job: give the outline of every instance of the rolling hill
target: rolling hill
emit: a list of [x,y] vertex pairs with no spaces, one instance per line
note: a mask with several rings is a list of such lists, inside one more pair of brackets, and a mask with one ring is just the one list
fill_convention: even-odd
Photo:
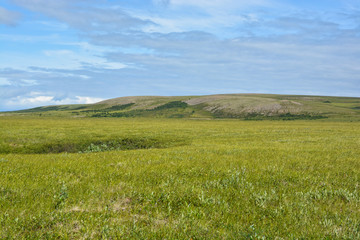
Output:
[[145,96],[123,97],[106,100],[94,104],[80,105],[69,105],[47,106],[12,112],[2,113],[2,115],[17,114],[36,114],[44,116],[60,115],[78,117],[146,117],[169,118],[234,118],[248,120],[265,120],[263,119],[278,120],[315,119],[360,119],[360,98],[354,97],[307,96],[293,95],[257,94],[220,94],[218,95],[194,96]]

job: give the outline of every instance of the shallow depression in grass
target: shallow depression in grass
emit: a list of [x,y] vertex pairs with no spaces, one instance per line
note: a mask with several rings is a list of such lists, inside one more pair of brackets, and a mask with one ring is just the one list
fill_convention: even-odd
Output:
[[66,152],[69,153],[82,153],[101,152],[119,150],[131,150],[140,149],[161,148],[165,148],[169,147],[183,145],[187,143],[182,139],[165,137],[167,138],[128,137],[122,138],[108,139],[85,139],[80,141],[62,140],[55,141],[49,142],[45,142],[34,144],[19,144],[11,143],[4,145],[0,146],[0,153],[4,153],[37,154],[60,153]]

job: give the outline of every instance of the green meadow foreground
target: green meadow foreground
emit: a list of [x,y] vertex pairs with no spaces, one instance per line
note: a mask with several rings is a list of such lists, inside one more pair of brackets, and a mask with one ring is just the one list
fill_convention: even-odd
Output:
[[88,239],[294,239],[328,238],[360,239],[360,122],[340,122],[320,120],[278,121],[198,120],[175,119],[71,118],[45,118],[13,116],[2,116],[0,123],[0,239],[52,239],[56,238],[75,239],[79,238]]

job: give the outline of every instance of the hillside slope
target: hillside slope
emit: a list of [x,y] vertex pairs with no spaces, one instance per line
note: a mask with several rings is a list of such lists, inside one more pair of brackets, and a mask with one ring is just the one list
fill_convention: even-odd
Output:
[[69,115],[80,117],[156,117],[179,118],[237,118],[249,120],[276,119],[284,120],[307,119],[335,118],[348,119],[360,119],[360,98],[344,97],[310,96],[286,95],[260,94],[221,94],[217,95],[195,96],[146,96],[124,97],[111,99],[88,105],[69,105],[41,107],[15,112],[19,114],[64,115]]

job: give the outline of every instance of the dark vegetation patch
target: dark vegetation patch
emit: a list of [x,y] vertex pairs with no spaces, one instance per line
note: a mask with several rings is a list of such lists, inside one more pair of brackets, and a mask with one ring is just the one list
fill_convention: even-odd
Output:
[[254,113],[236,114],[229,112],[219,111],[214,112],[214,114],[215,118],[233,118],[246,120],[250,121],[252,120],[256,121],[265,120],[281,120],[285,121],[296,120],[309,120],[324,119],[329,117],[313,114],[307,113],[299,114],[283,113],[285,114],[270,115],[258,113]]
[[0,153],[3,154],[17,153],[22,154],[36,154],[59,153],[65,152],[68,153],[81,153],[100,152],[118,150],[132,150],[139,149],[162,148],[184,145],[188,143],[185,139],[173,137],[161,137],[157,138],[149,137],[123,137],[125,138],[109,139],[87,139],[75,141],[67,140],[66,139],[49,142],[28,144],[0,144]]
[[142,114],[148,111],[146,110],[130,110],[132,111],[121,112],[109,113],[111,112],[102,111],[98,113],[91,115],[91,117],[136,117],[144,115]]
[[74,108],[71,110],[79,110],[87,108],[87,106],[82,106]]
[[360,106],[355,106],[357,107],[354,107],[351,109],[360,110]]
[[136,103],[127,103],[129,104],[117,105],[104,109],[106,110],[113,111],[117,111],[126,109],[134,105]]
[[276,115],[272,116],[268,116],[259,114],[249,114],[246,116],[245,116],[244,120],[281,120],[285,121],[294,120],[312,120],[323,119],[328,118],[328,117],[320,115],[306,114],[296,114],[286,113],[284,114]]
[[160,110],[174,108],[184,108],[188,107],[188,104],[184,102],[180,101],[171,101],[173,102],[169,102],[165,104],[159,106],[153,109],[153,110],[157,111],[155,110]]
[[2,187],[0,187],[0,199],[4,200],[11,201],[16,198],[16,192],[15,192],[10,189]]
[[80,112],[87,113],[96,113],[100,112],[101,113],[105,113],[113,111],[119,111],[124,110],[128,108],[129,108],[135,104],[136,103],[128,103],[130,104],[116,105],[108,108],[100,109],[94,109],[84,110]]
[[176,114],[170,115],[169,118],[184,118],[188,116],[185,114],[178,113]]

